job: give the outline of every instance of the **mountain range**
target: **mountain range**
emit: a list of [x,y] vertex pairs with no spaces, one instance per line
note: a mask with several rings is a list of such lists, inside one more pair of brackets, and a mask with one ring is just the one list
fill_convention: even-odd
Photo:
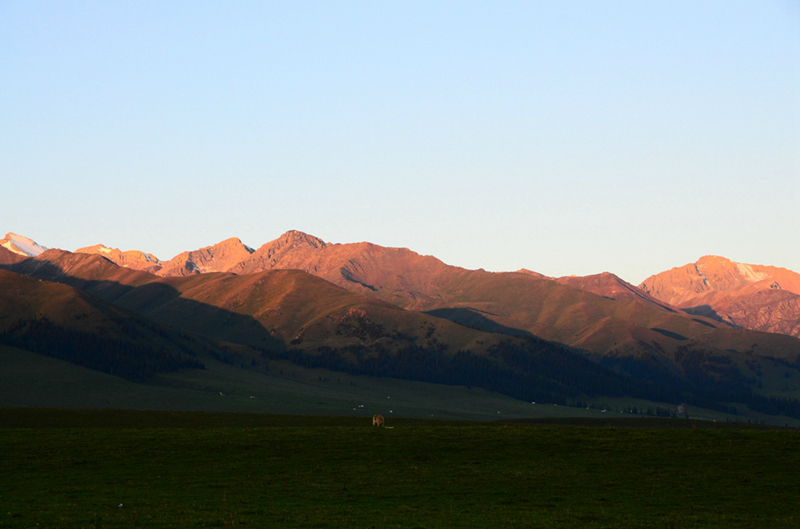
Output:
[[[501,275],[504,281],[515,281],[510,273],[500,274],[468,270],[450,266],[431,256],[423,256],[404,248],[387,248],[368,243],[332,244],[298,231],[290,231],[254,250],[235,237],[198,250],[184,252],[163,264],[155,258],[140,259],[133,264],[105,250],[105,256],[119,265],[141,270],[148,270],[162,277],[191,275],[210,272],[245,274],[274,269],[295,269],[305,271],[351,291],[375,297],[410,310],[434,310],[457,305],[476,311],[492,303],[484,296],[475,297],[465,293],[467,283],[474,286]],[[800,336],[800,274],[782,268],[736,263],[720,257],[706,256],[694,263],[652,276],[636,287],[609,273],[583,277],[550,278],[525,270],[518,272],[553,288],[553,282],[612,299],[632,301],[656,311],[661,310],[673,313],[675,308],[734,326],[754,330]],[[517,321],[511,328],[519,327],[576,345],[564,333],[545,328],[546,322],[528,317],[524,322]],[[492,320],[509,323],[500,310],[486,313]],[[522,298],[538,298],[538,294],[525,294]],[[160,268],[151,267],[153,262],[160,263]],[[524,281],[526,287],[536,282]]]
[[[624,393],[657,401],[692,399],[720,408],[737,401],[751,407],[800,414],[788,382],[800,377],[800,274],[784,269],[736,263],[720,257],[705,257],[694,263],[652,276],[636,287],[609,273],[580,277],[551,278],[526,270],[499,273],[463,269],[403,248],[388,248],[368,243],[332,244],[302,232],[290,231],[254,250],[236,237],[162,261],[150,254],[95,245],[72,252],[48,250],[25,237],[9,234],[0,243],[0,267],[7,270],[4,284],[27,284],[25,277],[64,285],[144,320],[166,337],[180,344],[184,362],[202,362],[204,355],[219,359],[281,360],[353,373],[485,387],[519,398],[559,401]],[[61,328],[75,328],[76,322],[52,317],[50,313],[69,313],[72,309],[54,309],[44,294],[27,301],[28,306],[45,305],[22,318],[17,307],[5,307],[0,328],[19,345],[24,330],[40,317]],[[783,372],[783,382],[758,374]],[[155,350],[171,350],[162,340]]]

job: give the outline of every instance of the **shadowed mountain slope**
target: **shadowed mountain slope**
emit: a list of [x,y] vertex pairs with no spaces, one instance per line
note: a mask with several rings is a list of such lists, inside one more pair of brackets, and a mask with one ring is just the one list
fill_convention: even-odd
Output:
[[14,264],[22,261],[28,258],[27,257],[18,253],[13,252],[2,246],[0,246],[0,266]]
[[494,336],[438,318],[400,308],[394,305],[347,291],[321,279],[297,270],[276,270],[244,275],[213,273],[164,278],[118,266],[99,255],[75,254],[58,250],[50,250],[37,257],[11,266],[14,271],[51,281],[69,284],[120,306],[191,331],[218,339],[252,346],[274,348],[293,341],[306,347],[328,344],[344,345],[362,342],[357,331],[344,329],[349,326],[367,326],[375,340],[440,344],[453,353],[462,349],[481,350],[504,339],[503,335]]
[[676,399],[679,389],[644,385],[586,359],[583,355],[532,336],[516,338],[465,327],[448,320],[400,308],[385,302],[356,294],[299,270],[276,270],[244,275],[213,273],[183,277],[163,278],[119,267],[98,256],[52,252],[19,264],[18,268],[62,282],[73,283],[100,296],[107,296],[119,306],[198,334],[252,348],[250,353],[241,349],[234,355],[251,354],[255,348],[265,360],[288,360],[306,367],[321,367],[358,375],[384,376],[453,385],[478,386],[523,399],[565,403],[567,398],[582,394],[627,394]]
[[[270,270],[245,274],[210,273],[164,278],[119,266],[100,256],[50,250],[37,257],[8,266],[15,271],[81,288],[120,307],[209,338],[239,344],[238,353],[270,360],[288,360],[306,367],[319,367],[360,375],[385,376],[454,385],[474,385],[528,400],[563,402],[583,395],[634,396],[660,401],[694,400],[705,406],[724,407],[731,401],[794,413],[793,402],[773,401],[751,392],[756,379],[745,375],[742,367],[757,359],[772,370],[795,369],[800,353],[800,341],[791,337],[741,330],[640,299],[612,299],[525,273],[489,273],[439,265],[440,261],[407,252],[410,260],[424,260],[440,273],[414,276],[413,284],[430,286],[424,296],[402,298],[431,312],[408,311],[376,297],[392,293],[397,275],[386,275],[368,290],[372,297],[357,294],[299,270]],[[600,354],[594,360],[544,340],[540,336]],[[369,244],[377,262],[394,253]],[[355,255],[349,260],[350,270],[367,269]]]
[[[477,342],[495,343],[503,338],[457,325],[445,320],[403,310],[393,305],[350,292],[301,271],[293,270],[274,270],[244,275],[215,273],[177,278],[165,278],[136,289],[116,300],[120,305],[197,332],[209,333],[229,341],[262,347],[266,346],[261,328],[284,343],[307,349],[324,345],[340,347],[369,341],[382,342],[386,347],[394,348],[405,343],[443,343],[452,354],[461,349],[479,350],[486,348]],[[261,326],[257,333],[240,328],[223,329],[226,325],[213,314],[202,314],[185,309],[186,300],[196,301],[199,307],[217,307],[233,313],[248,315]]]
[[[532,335],[599,354],[618,357],[663,355],[670,358],[679,347],[725,325],[715,319],[715,311],[687,314],[610,274],[553,280],[531,272],[493,273],[450,266],[431,256],[423,256],[402,248],[386,248],[369,243],[331,244],[301,232],[291,231],[253,251],[236,238],[193,252],[187,252],[164,266],[160,274],[197,275],[201,269],[226,269],[243,277],[268,270],[285,269],[302,270],[356,293],[379,299],[400,307],[420,311],[492,333],[503,333],[514,336]],[[20,270],[41,266],[38,277],[57,280],[58,273],[68,274],[70,283],[112,301],[127,292],[127,287],[153,281],[150,275],[137,275],[96,255],[94,261],[77,260],[68,253],[58,256],[59,266],[47,274],[45,261],[58,250],[50,250],[31,263],[19,263]],[[704,347],[723,350],[748,351],[751,344],[725,339],[726,347],[717,347],[714,340],[725,333],[712,333],[701,340]],[[785,307],[781,313],[792,312],[797,304],[794,295],[767,293],[760,291],[753,299],[771,298],[769,307],[777,306],[773,298],[781,296]],[[730,306],[730,312],[768,320],[772,313],[761,316],[749,306]],[[764,270],[737,266],[738,278],[760,278]],[[790,323],[798,320],[785,317],[765,330],[783,329],[789,334],[795,332]],[[772,337],[758,336],[755,341],[775,341]],[[181,262],[192,264],[183,268],[172,268]],[[296,326],[299,331],[305,323],[301,318]],[[282,339],[291,341],[296,337],[282,335]],[[80,284],[81,280],[91,281],[90,286]],[[715,290],[704,295],[719,295]],[[791,277],[784,277],[791,284]]]
[[146,380],[156,373],[173,371],[184,368],[202,368],[199,357],[215,347],[211,343],[163,325],[104,301],[92,295],[67,285],[37,279],[5,270],[0,271],[0,343],[50,356],[132,380]]
[[[532,279],[522,274],[496,274],[477,272],[467,278],[461,278],[445,286],[448,293],[436,308],[455,307],[477,310],[490,319],[504,326],[528,331],[537,336],[607,356],[632,357],[657,355],[672,358],[679,348],[698,341],[710,350],[723,351],[730,349],[742,352],[750,350],[753,342],[761,342],[763,350],[787,350],[782,347],[776,349],[772,347],[773,342],[785,343],[784,337],[766,334],[737,334],[738,338],[721,340],[721,336],[731,336],[729,326],[704,318],[685,314],[669,307],[641,300],[634,296],[630,299],[614,299],[563,286],[553,281]],[[793,346],[791,355],[797,354],[798,340],[788,339]]]
[[[377,298],[407,309],[422,311],[492,332],[505,332],[511,335],[533,335],[603,355],[625,356],[657,353],[671,355],[684,342],[726,326],[715,320],[682,312],[610,274],[554,280],[529,271],[509,273],[493,273],[450,266],[431,256],[423,256],[404,248],[387,248],[369,243],[330,244],[302,232],[290,231],[275,240],[265,244],[229,271],[239,274],[248,274],[271,269],[296,269],[305,271],[354,292]],[[713,340],[708,339],[707,347],[713,347]],[[743,344],[738,348],[745,349],[750,346]]]
[[149,273],[120,266],[105,257],[95,254],[79,254],[56,249],[51,249],[34,258],[21,261],[7,268],[16,272],[49,281],[64,283],[93,294],[107,301],[113,302],[132,288],[154,281],[158,278]]

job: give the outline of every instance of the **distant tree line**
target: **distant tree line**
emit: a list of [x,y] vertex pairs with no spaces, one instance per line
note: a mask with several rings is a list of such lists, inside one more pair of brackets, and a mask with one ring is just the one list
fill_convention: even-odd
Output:
[[[610,397],[630,397],[662,402],[685,403],[737,415],[739,410],[732,403],[746,404],[752,410],[774,415],[783,414],[789,417],[800,418],[800,400],[766,397],[752,392],[747,385],[748,381],[726,357],[715,357],[696,351],[684,351],[678,362],[685,374],[669,372],[665,367],[631,359],[608,359],[598,362],[579,352],[533,337],[502,342],[490,348],[486,357],[462,350],[454,355],[445,354],[438,343],[424,348],[411,343],[393,350],[380,343],[351,345],[338,348],[322,346],[313,350],[291,349],[278,351],[262,350],[264,360],[287,360],[307,368],[322,368],[356,375],[394,378],[450,385],[473,386],[500,393],[522,400],[583,407],[585,398]],[[649,413],[668,417],[672,412],[658,408]]]
[[590,360],[582,354],[536,338],[503,342],[489,349],[489,356],[480,356],[467,351],[460,351],[454,355],[445,354],[438,343],[424,348],[410,343],[393,351],[380,344],[356,344],[338,348],[322,346],[310,351],[298,349],[275,350],[261,350],[265,360],[287,360],[307,368],[322,368],[362,376],[374,376],[403,379],[450,385],[473,386],[500,393],[522,400],[573,406],[579,396],[633,396],[670,401],[678,399],[678,394],[659,387],[650,388],[624,375]]
[[0,343],[73,363],[85,367],[133,381],[146,381],[158,373],[171,372],[183,369],[204,369],[204,364],[186,355],[140,343],[109,338],[98,334],[68,329],[58,325],[46,318],[17,320],[4,332],[0,333]]
[[568,389],[543,377],[537,384],[511,369],[490,358],[482,357],[463,351],[451,356],[443,353],[437,349],[427,349],[413,345],[408,345],[393,351],[380,347],[356,344],[338,348],[322,346],[312,351],[293,349],[278,351],[262,351],[262,357],[266,360],[287,360],[306,368],[321,368],[362,376],[371,376],[404,379],[448,385],[474,386],[503,393],[518,398],[565,404],[569,395]]

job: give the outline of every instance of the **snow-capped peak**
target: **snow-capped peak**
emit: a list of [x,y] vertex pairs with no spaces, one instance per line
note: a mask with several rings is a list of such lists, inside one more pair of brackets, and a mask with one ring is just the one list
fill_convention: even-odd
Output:
[[13,252],[28,257],[36,257],[48,249],[40,245],[31,239],[14,233],[7,233],[4,239],[0,240],[0,245]]

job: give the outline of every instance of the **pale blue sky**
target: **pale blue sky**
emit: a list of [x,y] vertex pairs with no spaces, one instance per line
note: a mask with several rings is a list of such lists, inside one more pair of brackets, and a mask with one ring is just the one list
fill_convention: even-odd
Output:
[[331,242],[369,241],[435,255],[450,264],[498,271],[527,268],[553,276],[611,271],[636,284],[651,274],[715,253],[740,261],[800,269],[800,11],[797,1],[611,2],[41,2],[0,0],[0,177],[4,196],[0,212],[0,230],[28,235],[44,245],[72,250],[97,243],[152,252],[162,259],[236,235],[254,248],[290,229],[304,230]]

